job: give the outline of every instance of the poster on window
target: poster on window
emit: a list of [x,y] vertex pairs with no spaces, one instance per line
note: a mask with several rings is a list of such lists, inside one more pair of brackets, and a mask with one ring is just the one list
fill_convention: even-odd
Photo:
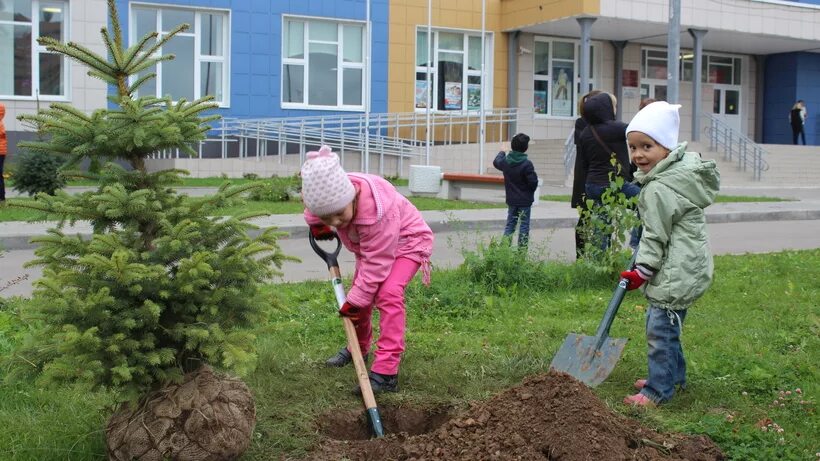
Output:
[[547,114],[547,91],[534,91],[534,112],[540,114]]
[[562,116],[571,117],[573,110],[573,85],[574,65],[571,63],[553,63],[553,83],[552,106],[552,114],[556,116]]
[[481,106],[481,85],[476,83],[468,83],[468,91],[467,100],[468,110],[480,110]]
[[415,80],[415,108],[419,108],[426,109],[428,104],[429,98],[428,90],[427,81],[423,80]]
[[444,93],[444,110],[457,110],[462,108],[462,82],[445,82]]

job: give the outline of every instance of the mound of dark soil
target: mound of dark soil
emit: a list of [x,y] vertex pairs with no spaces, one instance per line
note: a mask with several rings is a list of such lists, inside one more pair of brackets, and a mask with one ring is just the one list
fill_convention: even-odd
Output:
[[[701,461],[724,460],[723,452],[707,437],[676,434],[661,434],[612,411],[587,387],[566,374],[551,372],[526,379],[522,385],[509,389],[487,401],[472,404],[467,411],[442,423],[430,432],[418,435],[406,432],[394,432],[380,440],[354,440],[361,437],[353,436],[345,440],[326,440],[310,454],[309,459],[322,460],[544,460],[559,461],[606,460],[688,460]],[[432,411],[428,414],[441,416],[441,412]],[[335,438],[341,434],[327,434]]]

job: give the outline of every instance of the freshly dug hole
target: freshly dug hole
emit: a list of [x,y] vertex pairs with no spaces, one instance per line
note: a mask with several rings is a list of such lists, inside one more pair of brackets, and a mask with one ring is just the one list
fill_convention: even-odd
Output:
[[342,459],[369,460],[523,460],[580,461],[592,459],[611,460],[673,460],[712,461],[725,459],[723,453],[708,437],[677,434],[660,434],[636,421],[613,412],[587,387],[564,373],[550,372],[525,379],[523,384],[509,389],[486,401],[474,402],[469,409],[430,432],[418,436],[392,432],[383,439],[373,440],[351,437],[346,440],[328,440],[320,444],[307,458],[316,460]]
[[[379,411],[383,426],[386,434],[392,434],[405,433],[412,436],[428,433],[437,429],[453,417],[450,407],[432,408],[424,408],[408,406],[395,407],[379,405]],[[318,418],[319,432],[326,437],[334,440],[347,441],[357,440],[362,441],[371,439],[371,426],[363,409],[349,411],[335,411]]]

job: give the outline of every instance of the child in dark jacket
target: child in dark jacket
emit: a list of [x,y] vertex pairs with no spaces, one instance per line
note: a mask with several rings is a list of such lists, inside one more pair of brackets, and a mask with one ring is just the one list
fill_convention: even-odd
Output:
[[535,172],[533,163],[527,157],[526,153],[530,139],[528,135],[520,133],[512,137],[511,146],[512,150],[508,153],[503,150],[498,153],[493,163],[494,167],[503,172],[505,183],[506,203],[508,207],[508,214],[504,233],[504,237],[511,237],[515,231],[516,225],[520,222],[518,246],[522,248],[528,245],[531,208],[534,201],[534,194],[538,186],[538,178]]

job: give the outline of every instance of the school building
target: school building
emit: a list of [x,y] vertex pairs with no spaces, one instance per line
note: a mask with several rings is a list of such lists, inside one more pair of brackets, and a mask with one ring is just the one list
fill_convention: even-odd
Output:
[[[226,121],[200,151],[203,159],[178,159],[172,154],[157,155],[170,165],[196,170],[194,174],[296,171],[305,149],[325,141],[346,154],[345,167],[406,175],[409,164],[442,164],[446,170],[481,171],[495,153],[497,142],[517,131],[527,131],[542,149],[561,151],[577,117],[578,97],[595,87],[618,95],[618,117],[628,122],[642,98],[668,99],[668,74],[679,73],[678,102],[682,104],[681,139],[702,138],[716,122],[739,137],[765,144],[791,144],[788,111],[797,99],[805,100],[809,115],[805,128],[808,144],[820,145],[820,0],[680,0],[680,53],[670,61],[667,50],[671,1],[665,0],[116,0],[127,44],[132,44],[150,30],[165,33],[183,21],[192,27],[161,49],[177,58],[156,65],[157,80],[141,89],[141,93],[190,99],[213,94]],[[68,102],[87,112],[107,105],[105,84],[86,75],[86,69],[37,45],[36,36],[47,35],[103,52],[98,30],[108,24],[105,0],[0,0],[0,99],[6,106],[10,145],[32,134],[14,117],[53,102]],[[195,166],[208,157],[239,160],[230,165]],[[256,164],[241,163],[253,157]]]

